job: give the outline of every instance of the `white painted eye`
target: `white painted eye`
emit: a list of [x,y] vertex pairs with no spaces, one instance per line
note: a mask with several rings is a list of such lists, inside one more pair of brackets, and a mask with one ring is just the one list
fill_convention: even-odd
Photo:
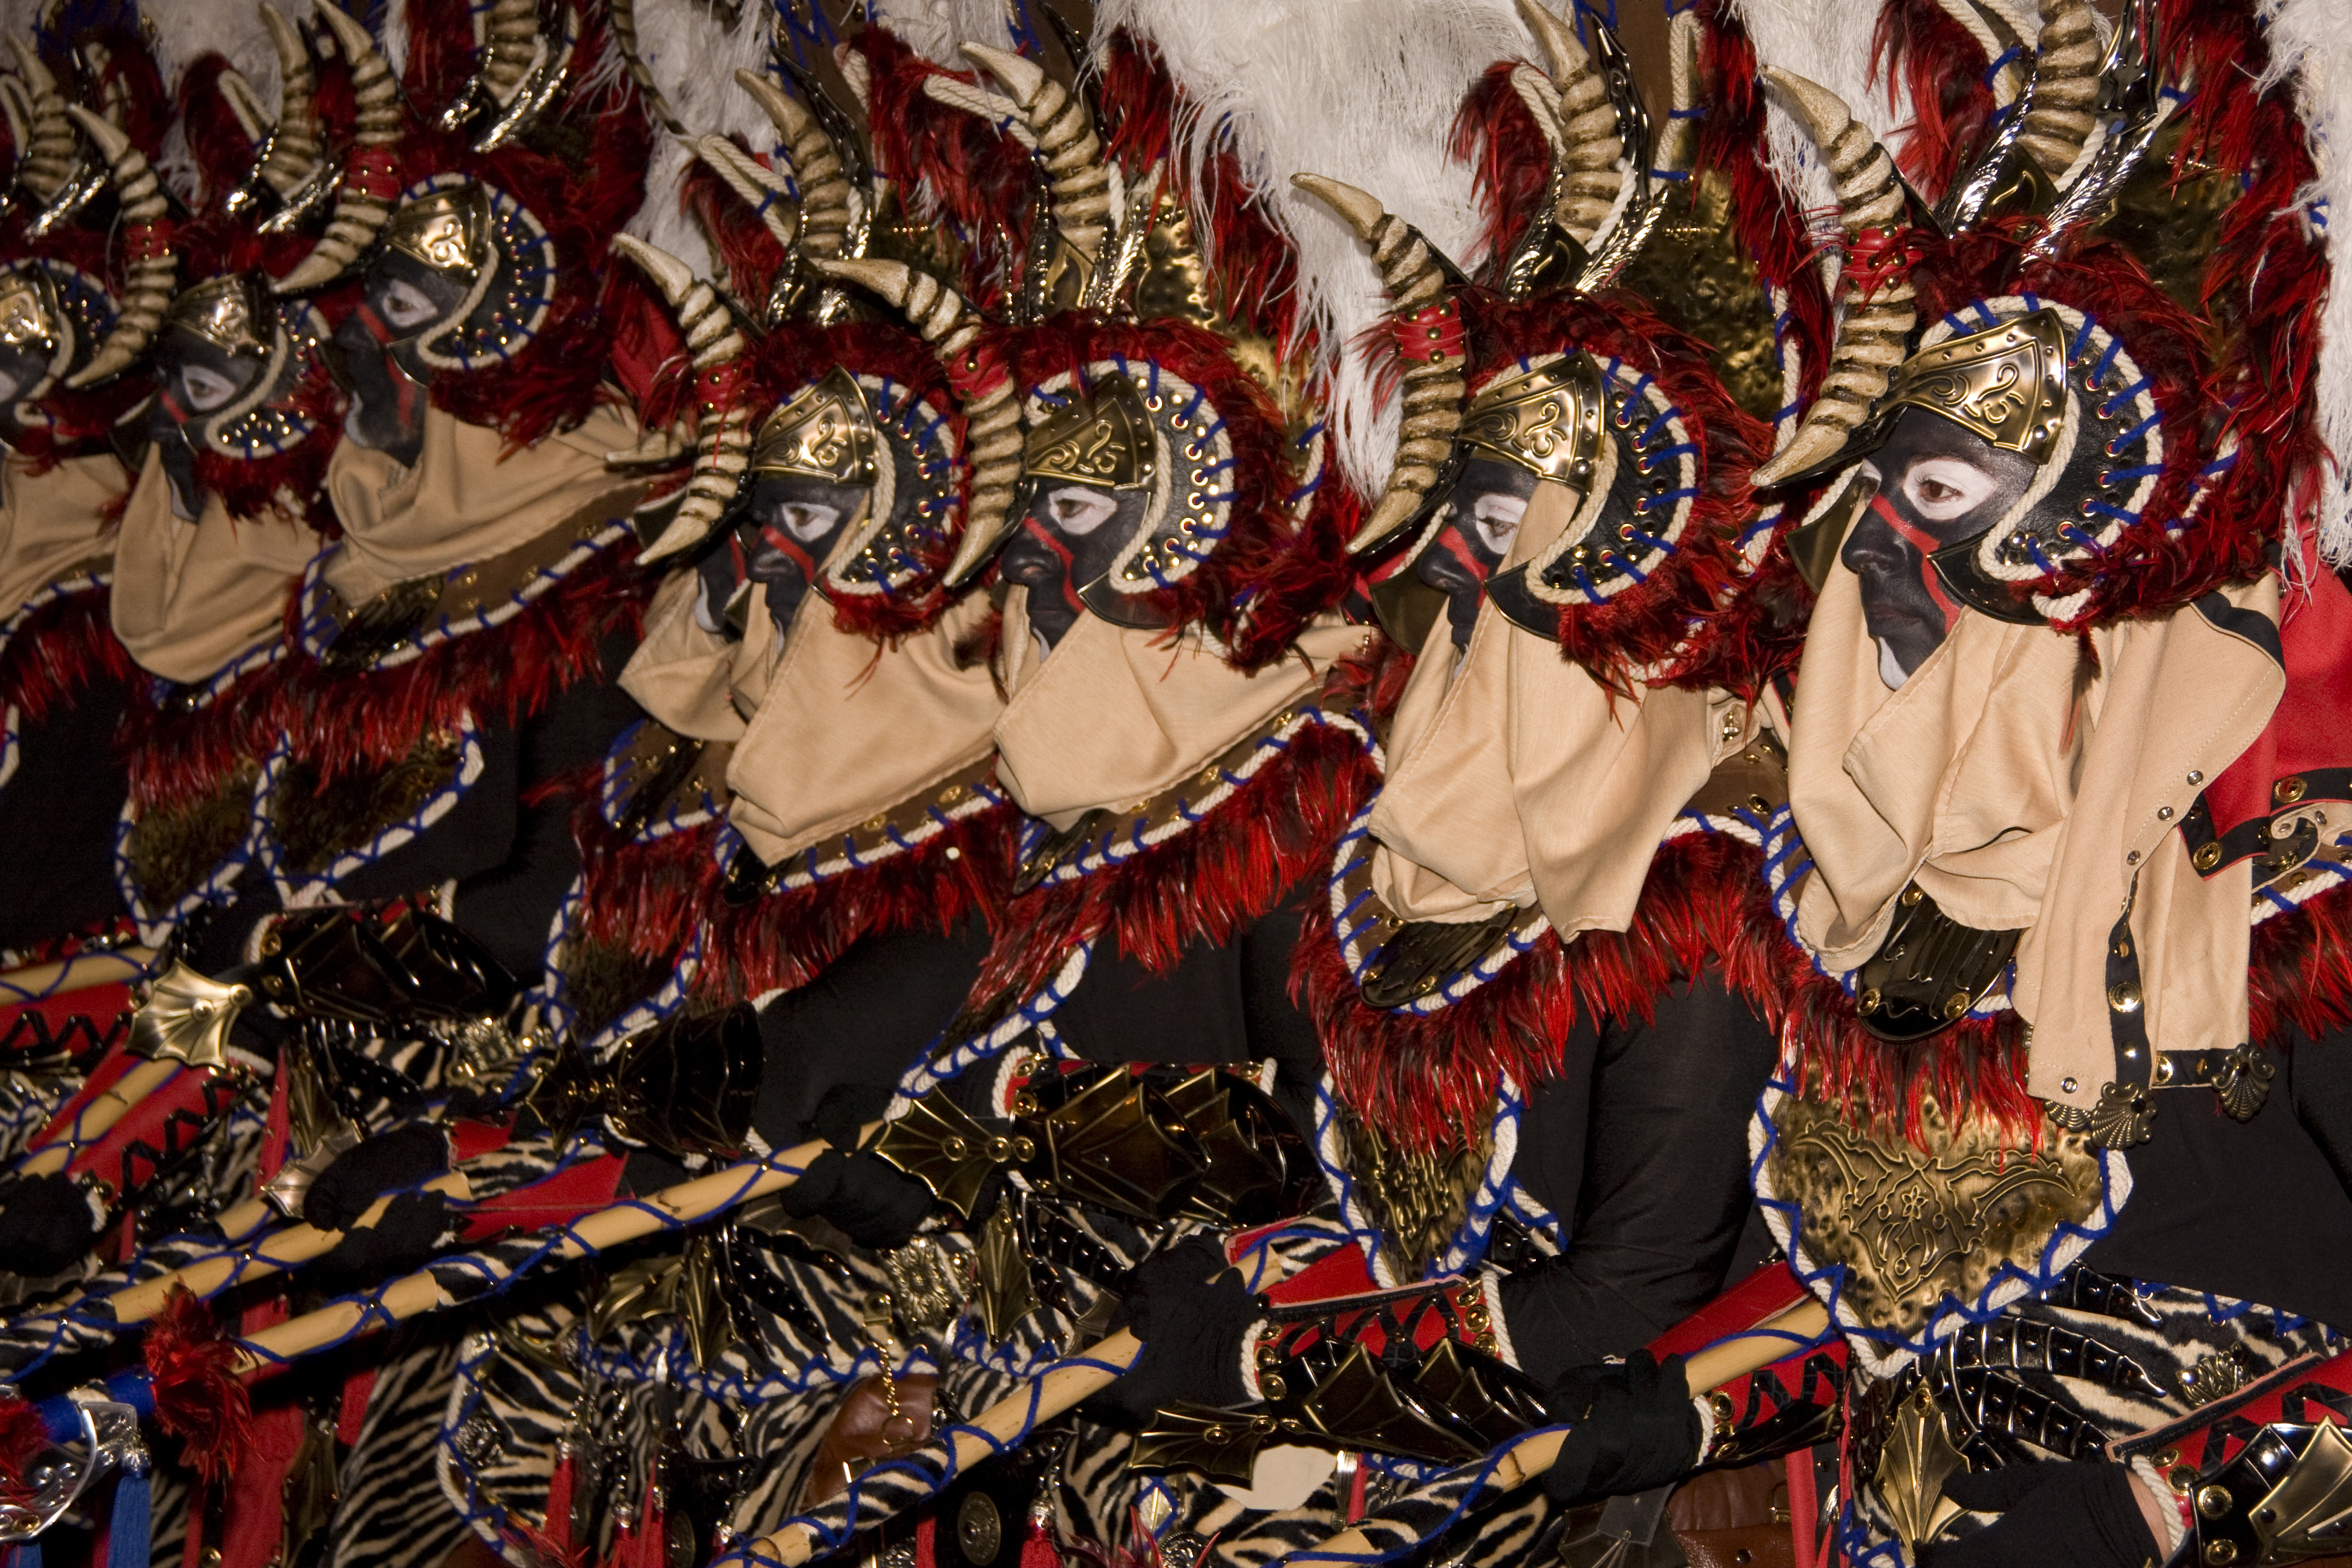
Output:
[[1046,500],[1052,522],[1068,535],[1082,536],[1091,533],[1111,519],[1117,511],[1117,503],[1109,497],[1089,488],[1072,486],[1053,490]]
[[1487,492],[1480,495],[1473,506],[1473,521],[1480,539],[1488,549],[1499,556],[1507,554],[1521,523],[1528,503],[1527,499],[1502,492]]
[[1948,457],[1922,458],[1905,470],[1902,491],[1915,511],[1926,521],[1945,521],[1966,515],[1992,497],[2001,483],[1997,478],[1961,459]]
[[0,369],[0,405],[14,401],[21,391],[21,384],[15,374]]
[[382,300],[382,313],[386,324],[398,329],[412,329],[426,324],[439,313],[439,307],[426,295],[414,285],[403,279],[393,279],[386,285]]
[[793,538],[803,543],[813,542],[828,533],[839,521],[841,514],[837,508],[824,504],[792,501],[782,504],[778,521]]
[[217,372],[201,365],[189,364],[180,367],[180,377],[188,406],[194,412],[208,413],[216,410],[230,402],[241,389],[240,384]]

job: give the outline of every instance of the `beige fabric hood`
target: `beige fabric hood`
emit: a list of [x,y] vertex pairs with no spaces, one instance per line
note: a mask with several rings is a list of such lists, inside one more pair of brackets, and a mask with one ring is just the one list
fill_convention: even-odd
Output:
[[999,779],[1025,811],[1064,829],[1095,808],[1132,806],[1176,784],[1280,712],[1319,689],[1334,661],[1364,652],[1372,634],[1331,616],[1317,620],[1297,640],[1296,653],[1250,676],[1233,668],[1214,644],[1193,627],[1178,634],[1119,627],[1090,613],[1082,615],[1042,663],[1027,624],[1025,587],[1008,592],[1001,647],[1010,700],[995,724]]
[[115,538],[106,512],[129,487],[130,478],[121,462],[110,454],[67,458],[37,474],[31,460],[10,452],[0,459],[0,619],[16,613],[27,600],[79,565],[114,553]]
[[593,507],[635,496],[642,483],[609,470],[604,454],[635,445],[638,431],[633,415],[601,405],[580,426],[510,453],[501,435],[428,405],[418,462],[405,468],[385,454],[344,439],[330,459],[325,483],[345,536],[322,569],[325,580],[349,605],[359,605],[398,584],[495,556],[538,538]]
[[304,520],[278,511],[240,521],[230,517],[217,496],[208,497],[199,518],[192,523],[175,515],[160,451],[151,449],[127,505],[116,549],[110,618],[117,637],[142,668],[170,680],[192,683],[208,679],[244,655],[280,636],[289,594],[323,542]]

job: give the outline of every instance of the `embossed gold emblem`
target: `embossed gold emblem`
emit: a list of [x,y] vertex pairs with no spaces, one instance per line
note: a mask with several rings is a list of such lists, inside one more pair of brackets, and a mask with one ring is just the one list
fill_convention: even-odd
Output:
[[2014,321],[1947,341],[1912,355],[1898,370],[1885,406],[1889,411],[1903,405],[1920,407],[1954,421],[1996,447],[2019,452],[2037,463],[2046,461],[2053,451],[2064,414],[2067,360],[2063,322],[2054,310],[2044,307]]
[[1024,477],[1034,481],[1075,483],[1104,490],[1129,490],[1146,487],[1154,471],[1154,441],[1150,416],[1141,395],[1127,377],[1116,374],[1097,380],[1087,395],[1078,396],[1041,421],[1027,436],[1024,462]]
[[1485,387],[1465,409],[1460,438],[1469,445],[1580,491],[1586,488],[1593,473],[1601,438],[1602,384],[1600,368],[1589,354],[1580,353],[1509,371]]
[[231,354],[250,357],[267,357],[268,310],[254,300],[252,280],[242,274],[212,279],[179,293],[165,312],[165,328],[178,328],[205,339]]
[[845,369],[836,365],[764,420],[755,442],[751,466],[755,473],[789,473],[840,485],[873,485],[878,437],[861,387]]
[[54,288],[44,275],[35,271],[14,271],[0,276],[0,343],[14,349],[52,353],[58,341],[58,312],[56,307]]
[[2081,1223],[2096,1208],[2101,1189],[2096,1156],[2084,1134],[2050,1128],[2040,1147],[2021,1147],[1974,1123],[1957,1132],[1943,1126],[1932,1106],[1926,1112],[1928,1149],[1916,1148],[1895,1133],[1873,1137],[1846,1125],[1832,1110],[1813,1101],[1790,1099],[1774,1115],[1780,1135],[1768,1169],[1778,1195],[1801,1205],[1803,1244],[1817,1264],[1842,1263],[1850,1271],[1845,1302],[1866,1324],[1911,1333],[1922,1329],[1945,1296],[1971,1300],[2003,1264],[2030,1265],[2059,1223]]
[[401,206],[388,222],[383,235],[385,244],[438,271],[472,273],[478,266],[479,243],[489,228],[488,192],[479,184],[470,184],[456,191],[436,191]]
[[1397,1279],[1418,1279],[1444,1251],[1465,1222],[1491,1150],[1491,1134],[1482,1134],[1475,1144],[1427,1151],[1412,1149],[1391,1141],[1377,1128],[1343,1110],[1340,1117],[1358,1197],[1381,1230]]

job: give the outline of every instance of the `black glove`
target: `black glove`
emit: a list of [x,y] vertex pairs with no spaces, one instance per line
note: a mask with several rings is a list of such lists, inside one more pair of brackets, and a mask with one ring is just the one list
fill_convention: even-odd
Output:
[[1088,1402],[1088,1409],[1115,1423],[1140,1428],[1159,1410],[1182,1401],[1227,1408],[1246,1402],[1241,1363],[1244,1337],[1261,1313],[1260,1304],[1214,1241],[1197,1234],[1144,1260],[1134,1270],[1112,1326],[1130,1330],[1144,1345],[1131,1369]]
[[8,1180],[0,1185],[0,1267],[26,1279],[41,1279],[61,1273],[90,1251],[101,1222],[93,1211],[88,1193],[75,1178],[62,1172]]
[[304,1198],[302,1218],[321,1230],[347,1230],[380,1195],[414,1188],[446,1172],[450,1166],[446,1136],[436,1127],[420,1123],[404,1126],[364,1141],[338,1158],[313,1180]]
[[1955,1542],[1919,1548],[1920,1568],[2138,1568],[2165,1555],[2138,1505],[2137,1485],[2128,1466],[2117,1463],[2051,1460],[2012,1465],[1979,1474],[1955,1474],[1946,1480],[1942,1495],[1971,1512],[1999,1512],[1996,1521]]
[[401,1193],[391,1199],[384,1213],[373,1225],[347,1230],[336,1246],[311,1267],[315,1283],[335,1294],[377,1286],[413,1272],[436,1256],[451,1220],[446,1196],[441,1193]]
[[785,1211],[798,1217],[819,1216],[834,1224],[861,1247],[884,1251],[905,1244],[929,1211],[934,1197],[929,1185],[877,1154],[829,1149],[812,1161],[801,1177],[780,1194]]
[[1562,1507],[1573,1507],[1615,1496],[1644,1491],[1680,1479],[1697,1464],[1703,1428],[1687,1386],[1681,1356],[1669,1356],[1662,1365],[1643,1350],[1624,1362],[1570,1368],[1552,1388],[1550,1403],[1556,1415],[1575,1424],[1563,1439],[1558,1457],[1540,1479],[1545,1493]]

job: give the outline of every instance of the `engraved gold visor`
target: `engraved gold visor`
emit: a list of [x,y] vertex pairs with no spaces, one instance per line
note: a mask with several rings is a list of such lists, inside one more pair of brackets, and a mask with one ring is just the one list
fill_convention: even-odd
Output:
[[468,184],[457,189],[436,191],[400,206],[383,230],[383,240],[389,247],[438,271],[471,274],[478,269],[490,224],[488,190],[478,184]]
[[1030,432],[1024,447],[1024,477],[1035,481],[1075,483],[1108,491],[1139,489],[1150,485],[1154,468],[1154,439],[1145,402],[1128,377],[1116,374],[1099,379],[1087,396],[1077,397],[1045,418]]
[[1982,331],[1949,340],[1914,354],[1899,368],[1880,416],[1890,416],[1902,405],[1916,406],[1944,416],[1999,447],[2019,452],[2037,463],[2046,461],[2054,450],[2065,413],[2067,357],[2063,322],[2054,310],[2045,308]]
[[26,353],[53,353],[59,340],[62,313],[54,285],[44,273],[27,270],[0,274],[0,345]]
[[847,370],[836,365],[763,421],[754,445],[751,467],[755,474],[791,474],[843,485],[872,485],[877,479],[876,458],[878,436],[861,388]]
[[1589,354],[1580,353],[1505,374],[1486,386],[1465,409],[1458,437],[1465,444],[1580,491],[1590,482],[1600,449],[1603,403],[1601,369]]
[[256,298],[256,280],[243,274],[208,279],[179,293],[165,312],[164,328],[184,330],[209,342],[232,355],[252,358],[268,357],[275,313]]

